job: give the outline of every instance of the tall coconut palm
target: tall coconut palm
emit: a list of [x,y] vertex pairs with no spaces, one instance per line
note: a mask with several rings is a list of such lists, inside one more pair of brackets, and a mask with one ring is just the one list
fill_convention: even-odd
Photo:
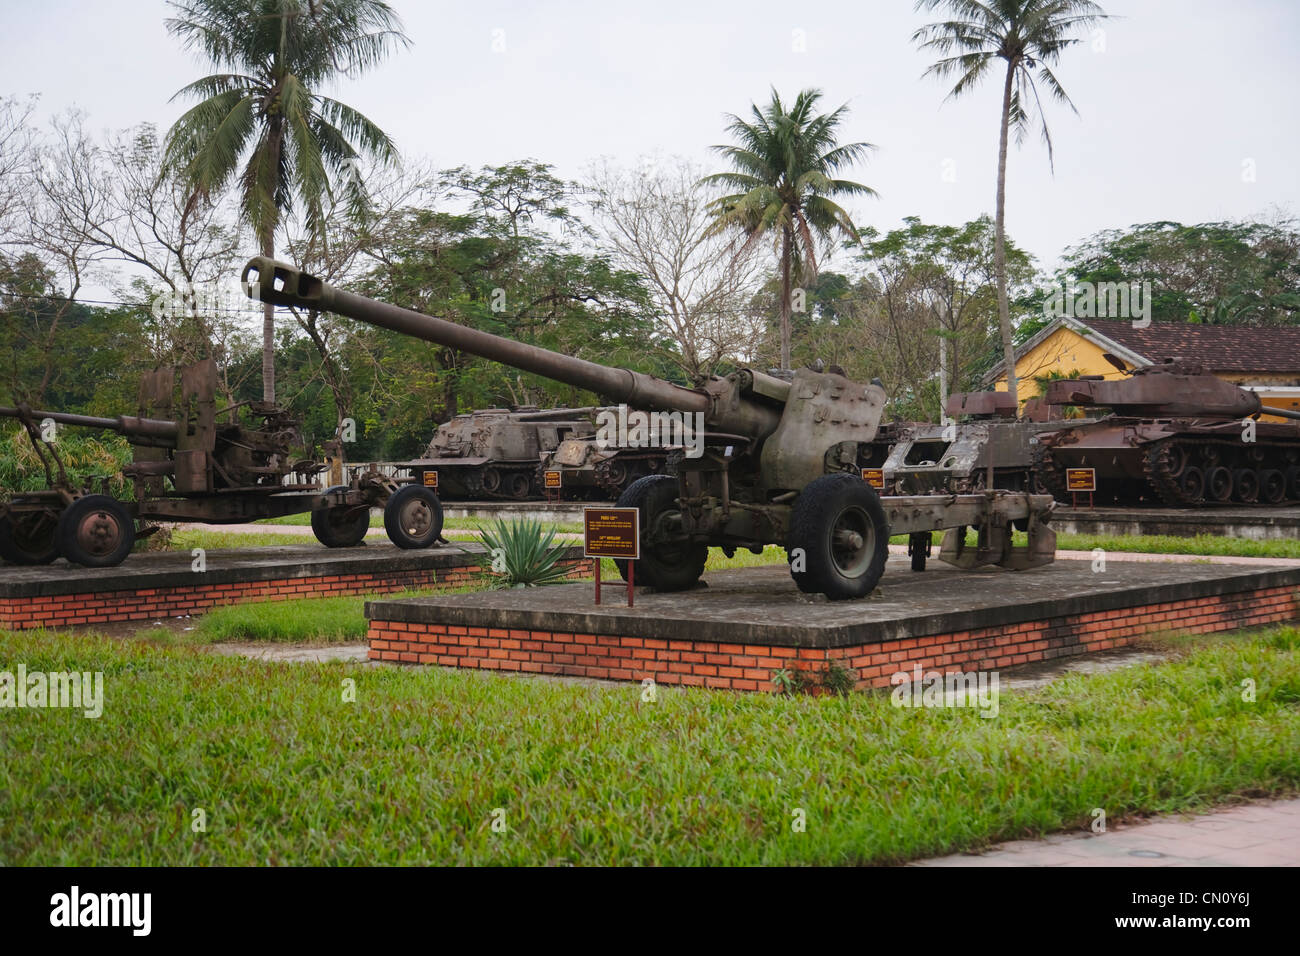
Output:
[[1041,81],[1051,98],[1078,111],[1049,67],[1058,64],[1061,53],[1082,38],[1074,34],[1107,16],[1099,5],[1086,0],[917,0],[916,10],[928,12],[944,7],[954,19],[922,26],[911,38],[924,50],[932,50],[943,56],[924,73],[941,78],[958,77],[947,98],[956,98],[974,88],[992,69],[998,59],[1005,61],[1001,106],[995,223],[995,263],[1000,327],[1009,394],[1018,394],[1014,344],[1007,290],[1005,244],[1005,195],[1008,134],[1014,129],[1018,146],[1023,141],[1036,112],[1051,165],[1052,141],[1041,106],[1037,82]]
[[822,92],[812,89],[801,91],[788,109],[774,89],[766,107],[752,106],[752,122],[731,114],[728,129],[736,143],[711,147],[732,162],[732,170],[703,177],[703,184],[720,184],[733,192],[713,200],[709,208],[714,219],[710,230],[740,229],[746,237],[746,246],[771,235],[778,257],[781,287],[781,362],[783,369],[791,366],[790,320],[794,282],[811,283],[817,275],[817,241],[829,242],[835,233],[858,238],[849,214],[834,200],[840,197],[877,194],[868,186],[834,177],[842,170],[865,158],[874,145],[864,142],[836,145],[836,133],[847,112],[846,105],[821,116],[814,111]]
[[[359,162],[363,155],[386,163],[396,156],[391,138],[360,112],[316,91],[341,75],[355,76],[376,65],[395,47],[408,44],[396,14],[381,0],[178,0],[170,3],[178,15],[166,21],[169,32],[181,40],[185,48],[202,54],[217,71],[183,88],[173,98],[200,99],[170,129],[166,143],[168,162],[181,173],[198,198],[220,193],[238,174],[242,217],[255,233],[263,255],[274,256],[275,233],[284,215],[299,205],[306,227],[315,234],[322,229],[329,201],[340,189],[355,212],[364,209],[366,198]],[[265,401],[274,402],[274,307],[266,305],[263,326],[263,390]]]

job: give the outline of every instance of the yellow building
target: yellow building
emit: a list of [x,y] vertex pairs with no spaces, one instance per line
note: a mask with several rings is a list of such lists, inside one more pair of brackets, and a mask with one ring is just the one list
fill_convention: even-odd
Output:
[[[1124,375],[1104,357],[1108,354],[1122,361],[1128,370],[1174,359],[1200,365],[1220,378],[1256,391],[1265,405],[1300,410],[1300,327],[1258,328],[1177,323],[1152,323],[1143,329],[1126,320],[1079,319],[1062,315],[1017,349],[1018,402],[1022,403],[1041,394],[1040,378],[1099,375],[1107,379],[1120,379]],[[1007,383],[1001,362],[984,377],[983,386],[1006,392]]]

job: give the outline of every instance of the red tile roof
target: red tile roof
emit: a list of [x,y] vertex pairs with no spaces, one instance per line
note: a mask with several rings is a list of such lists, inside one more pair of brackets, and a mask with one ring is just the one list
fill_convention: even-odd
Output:
[[1076,319],[1081,323],[1157,365],[1173,357],[1202,365],[1212,372],[1300,373],[1300,327],[1247,327],[1155,322],[1144,328],[1135,328],[1130,320]]

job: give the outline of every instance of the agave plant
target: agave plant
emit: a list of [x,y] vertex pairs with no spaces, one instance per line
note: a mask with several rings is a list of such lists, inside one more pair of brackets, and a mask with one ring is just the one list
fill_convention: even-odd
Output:
[[491,529],[479,528],[483,541],[492,557],[491,569],[494,576],[493,586],[499,588],[531,587],[559,583],[566,580],[569,569],[559,564],[566,550],[563,546],[555,546],[556,528],[544,527],[538,520],[525,518],[508,522],[498,517]]

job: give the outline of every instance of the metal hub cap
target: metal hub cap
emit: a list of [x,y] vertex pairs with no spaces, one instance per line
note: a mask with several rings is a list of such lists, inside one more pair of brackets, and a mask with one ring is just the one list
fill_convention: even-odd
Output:
[[832,525],[831,542],[831,555],[837,569],[847,577],[857,577],[864,573],[871,562],[875,541],[875,530],[868,514],[863,509],[854,507],[845,510],[839,514]]
[[103,510],[92,512],[84,516],[77,525],[75,538],[78,544],[87,553],[97,556],[108,555],[117,548],[122,538],[122,529],[112,515]]
[[408,534],[414,537],[420,536],[427,532],[432,523],[432,511],[424,501],[415,500],[408,502],[401,510],[401,524]]

